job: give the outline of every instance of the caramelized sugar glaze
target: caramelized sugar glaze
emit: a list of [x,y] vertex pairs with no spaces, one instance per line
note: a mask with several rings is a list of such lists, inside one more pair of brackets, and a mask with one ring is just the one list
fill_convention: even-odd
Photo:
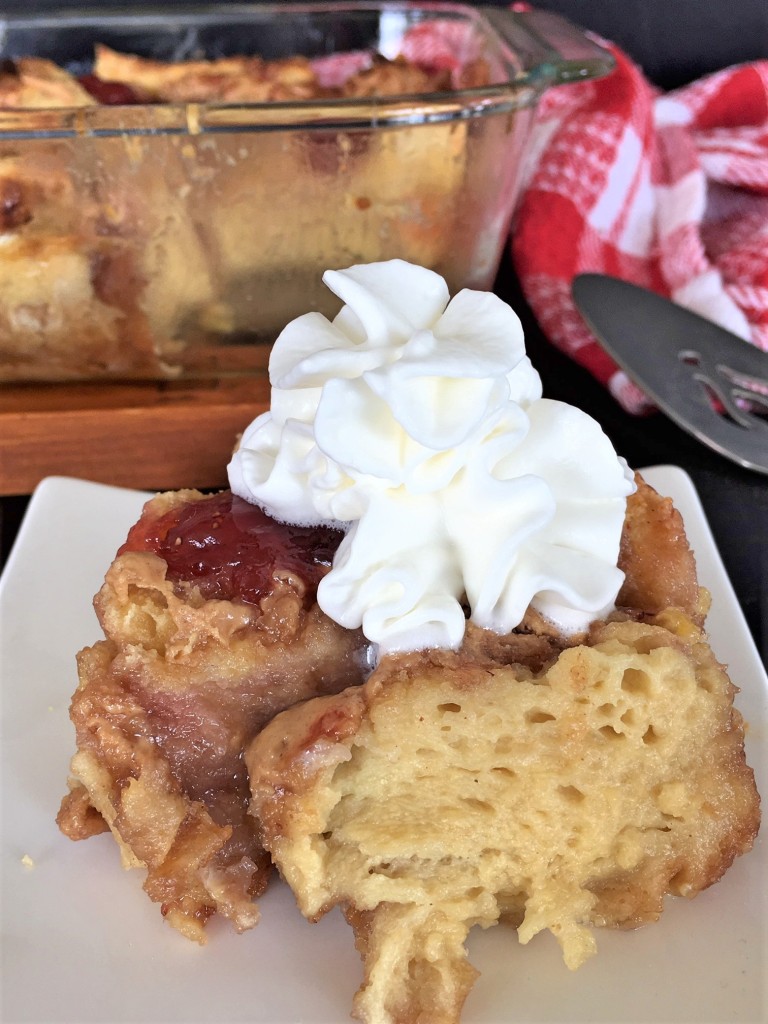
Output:
[[177,651],[168,624],[156,617],[168,685],[157,686],[157,677],[125,675],[123,681],[145,707],[153,726],[153,742],[164,754],[190,798],[204,801],[215,820],[231,820],[234,798],[238,818],[249,800],[242,760],[242,744],[278,710],[306,696],[330,692],[362,680],[362,659],[353,657],[364,641],[330,622],[315,604],[317,585],[329,567],[342,533],[331,529],[292,526],[274,520],[259,508],[226,491],[216,495],[175,503],[157,516],[151,501],[117,555],[150,552],[164,562],[164,576],[179,602],[168,602],[169,615],[182,614],[181,628],[187,629],[189,609],[198,605],[197,645],[191,650]]
[[151,498],[109,570],[95,605],[106,638],[78,655],[80,683],[71,707],[79,748],[72,769],[72,791],[63,803],[58,822],[71,838],[85,838],[108,825],[148,873],[144,888],[174,925],[191,938],[203,941],[203,923],[215,912],[223,913],[240,931],[256,922],[252,900],[264,887],[270,868],[259,839],[257,821],[248,814],[249,790],[243,751],[252,738],[276,713],[299,701],[361,683],[368,674],[367,644],[361,633],[341,628],[321,612],[315,600],[318,583],[327,570],[342,534],[332,529],[285,526],[227,491],[210,497],[191,491]]

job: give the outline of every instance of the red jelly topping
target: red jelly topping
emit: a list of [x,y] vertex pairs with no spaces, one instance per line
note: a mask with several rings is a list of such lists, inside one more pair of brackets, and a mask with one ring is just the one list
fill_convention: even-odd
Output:
[[239,600],[254,604],[273,589],[275,572],[288,572],[301,578],[305,585],[307,599],[313,600],[320,579],[325,575],[343,535],[340,531],[325,527],[300,527],[279,523],[261,509],[226,491],[211,497],[179,505],[159,517],[146,512],[132,529],[118,554],[130,551],[152,551],[168,563],[167,578],[175,583],[184,581],[196,584],[205,599]]
[[123,83],[106,81],[93,74],[80,75],[78,80],[85,90],[100,103],[106,105],[127,105],[139,103],[139,99],[131,86]]

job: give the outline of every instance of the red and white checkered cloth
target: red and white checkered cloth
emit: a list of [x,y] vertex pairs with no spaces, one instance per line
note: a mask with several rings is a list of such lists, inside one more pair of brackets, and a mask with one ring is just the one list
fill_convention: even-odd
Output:
[[524,189],[512,239],[513,258],[525,295],[549,339],[602,381],[628,411],[638,413],[649,409],[649,402],[605,354],[576,311],[569,292],[574,275],[586,271],[603,272],[651,288],[768,350],[768,60],[726,69],[666,95],[659,94],[618,47],[608,44],[617,61],[616,71],[604,79],[550,90],[543,98],[534,135],[535,163]]
[[[645,79],[641,70],[615,45],[599,39],[615,55],[616,69],[606,78],[548,89],[541,101],[530,145],[531,156],[511,239],[514,262],[526,297],[545,333],[553,343],[593,373],[628,411],[640,414],[652,407],[648,399],[610,359],[585,325],[570,298],[574,275],[586,271],[607,273],[658,291],[768,351],[768,60],[726,69],[664,96]],[[403,41],[404,56],[434,68],[457,68],[467,57],[467,34],[462,23],[436,20],[412,28]],[[318,71],[332,82],[354,70],[367,55],[352,55],[347,65],[334,58],[318,63]]]

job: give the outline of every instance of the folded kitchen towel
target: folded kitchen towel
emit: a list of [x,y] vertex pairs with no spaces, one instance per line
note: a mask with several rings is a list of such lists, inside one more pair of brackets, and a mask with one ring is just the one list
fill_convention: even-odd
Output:
[[[605,78],[548,89],[539,106],[511,241],[514,263],[527,299],[548,338],[605,384],[625,409],[638,414],[652,408],[650,401],[616,366],[587,328],[571,300],[571,281],[580,272],[602,272],[653,289],[768,351],[768,59],[726,69],[673,92],[661,94],[617,45],[598,39],[614,56],[617,68]],[[464,24],[436,19],[411,28],[403,41],[404,56],[432,67],[457,69],[468,48]],[[320,68],[330,84],[353,69],[333,58]],[[527,3],[515,3],[513,9],[531,9]]]
[[548,90],[539,107],[533,141],[533,152],[511,239],[513,258],[524,293],[548,338],[605,384],[626,410],[639,414],[651,407],[648,399],[607,356],[583,322],[570,297],[573,276],[585,271],[606,273],[651,288],[768,351],[768,60],[726,69],[669,94],[660,94],[618,47],[602,41],[614,55],[617,69],[604,79]]

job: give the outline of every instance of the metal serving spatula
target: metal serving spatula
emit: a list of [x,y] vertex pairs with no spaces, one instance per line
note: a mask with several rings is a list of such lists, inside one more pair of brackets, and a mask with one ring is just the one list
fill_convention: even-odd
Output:
[[744,467],[768,474],[768,355],[723,328],[646,289],[600,274],[583,274],[576,277],[572,287],[573,299],[590,328],[616,362],[671,419],[706,445]]

